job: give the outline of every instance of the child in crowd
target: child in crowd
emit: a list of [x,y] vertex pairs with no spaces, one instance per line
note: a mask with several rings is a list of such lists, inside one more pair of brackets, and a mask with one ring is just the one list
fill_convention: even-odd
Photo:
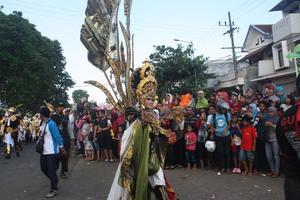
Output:
[[250,116],[246,115],[243,116],[242,121],[243,126],[241,130],[242,136],[241,148],[240,153],[240,165],[243,164],[245,170],[243,174],[243,175],[247,175],[252,176],[253,168],[254,154],[256,143],[256,129],[251,126],[251,123],[252,119]]
[[91,155],[91,151],[93,151],[93,148],[90,142],[89,143],[90,127],[91,129],[90,125],[90,121],[89,116],[85,116],[84,118],[83,116],[84,123],[83,121],[82,129],[83,145],[84,143],[85,156],[87,160],[90,160],[92,156]]
[[119,127],[118,125],[118,134],[117,135],[118,145],[119,159],[120,157],[121,143],[124,132],[124,128],[121,124]]
[[205,142],[206,142],[208,134],[208,129],[206,123],[206,116],[205,112],[202,112],[200,118],[200,125],[198,133],[197,146],[197,159],[202,169],[204,169],[204,160],[206,156]]
[[230,131],[231,133],[231,141],[232,139],[231,148],[234,164],[233,162],[234,166],[232,173],[241,173],[240,164],[239,166],[238,158],[240,151],[241,139],[242,139],[241,135],[241,131],[239,122],[238,115],[234,114],[232,116]]
[[185,146],[186,151],[187,167],[187,169],[190,168],[196,169],[196,157],[195,159],[196,147],[197,137],[195,133],[194,134],[193,129],[191,125],[188,125],[186,130],[187,132],[185,134],[186,148]]

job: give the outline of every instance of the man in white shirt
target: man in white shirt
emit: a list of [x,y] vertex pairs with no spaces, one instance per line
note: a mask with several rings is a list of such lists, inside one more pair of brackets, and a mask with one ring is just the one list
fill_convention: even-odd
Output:
[[40,161],[41,169],[44,174],[49,178],[51,183],[51,187],[50,191],[46,196],[46,198],[52,198],[56,196],[57,195],[58,183],[58,178],[56,172],[58,168],[59,164],[59,154],[64,155],[65,153],[63,146],[63,140],[56,124],[53,120],[50,119],[50,112],[48,108],[44,107],[43,106],[40,110],[41,119],[42,121],[41,132],[40,137],[42,137],[44,141],[43,148],[43,153],[41,154]]

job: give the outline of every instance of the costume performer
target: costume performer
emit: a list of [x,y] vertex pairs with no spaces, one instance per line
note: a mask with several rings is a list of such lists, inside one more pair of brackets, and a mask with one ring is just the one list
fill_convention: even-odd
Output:
[[6,155],[5,158],[9,159],[11,156],[11,148],[14,147],[15,151],[17,156],[19,156],[20,149],[19,136],[19,126],[21,122],[20,118],[19,117],[15,115],[16,109],[13,107],[12,107],[8,109],[7,116],[8,114],[7,120],[5,124],[4,130],[5,134],[4,138],[4,142],[6,145],[6,152],[5,150]]
[[134,75],[132,84],[133,88],[136,93],[139,105],[139,114],[134,114],[133,108],[131,108],[131,112],[125,114],[127,118],[129,114],[133,114],[138,117],[133,121],[125,131],[122,139],[121,148],[121,160],[116,173],[108,198],[108,200],[113,200],[122,199],[126,200],[130,199],[141,200],[145,200],[150,199],[151,193],[152,191],[156,198],[160,200],[170,199],[174,198],[174,193],[171,188],[167,185],[162,167],[163,167],[168,143],[167,135],[167,131],[161,128],[159,119],[157,119],[153,110],[156,95],[157,83],[153,75],[152,67],[149,63],[145,63],[142,68],[137,70]]
[[[167,148],[168,139],[167,136],[167,131],[160,127],[160,122],[154,112],[154,102],[156,95],[157,83],[153,74],[153,68],[151,64],[147,62],[138,70],[134,70],[134,57],[133,36],[130,31],[130,16],[132,4],[132,0],[118,0],[114,1],[100,0],[88,0],[88,5],[86,11],[86,18],[81,30],[81,41],[88,50],[88,60],[96,67],[103,72],[111,89],[110,91],[103,83],[92,80],[84,82],[99,88],[105,93],[110,104],[114,106],[118,111],[123,112],[127,111],[127,117],[131,123],[124,133],[121,142],[120,159],[120,163],[115,176],[108,199],[111,200],[145,200],[150,199],[153,193],[158,200],[174,199],[174,193],[167,183],[162,169]],[[124,2],[124,13],[126,21],[125,27],[118,19],[118,13],[121,2]],[[134,110],[135,105],[140,105],[137,107],[139,115]],[[123,35],[122,41],[120,42],[120,35]],[[119,25],[121,30],[119,35]]]

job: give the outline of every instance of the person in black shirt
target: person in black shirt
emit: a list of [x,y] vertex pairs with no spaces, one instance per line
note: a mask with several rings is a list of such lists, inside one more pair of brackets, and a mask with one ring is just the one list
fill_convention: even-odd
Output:
[[[300,102],[298,99],[298,102],[285,112],[277,124],[276,133],[280,148],[282,152],[284,160],[285,172],[284,188],[285,192],[285,198],[288,200],[300,200]],[[300,92],[300,76],[298,76],[296,81],[297,85],[298,95]]]
[[[111,124],[110,120],[107,119],[105,115],[105,110],[100,110],[99,115],[100,118],[97,124],[95,132],[94,139],[96,142],[96,138],[98,140],[100,148],[101,149],[103,150],[105,159],[106,162],[110,161],[111,162],[113,161],[112,146],[112,138],[110,128],[111,130]],[[98,155],[98,151],[97,154],[97,159],[99,158]]]

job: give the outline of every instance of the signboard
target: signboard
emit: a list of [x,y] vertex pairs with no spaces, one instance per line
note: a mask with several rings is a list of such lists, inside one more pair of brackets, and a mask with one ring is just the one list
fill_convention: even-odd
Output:
[[289,53],[286,57],[290,60],[291,60],[295,59],[296,61],[295,65],[296,69],[296,76],[297,78],[300,73],[300,44],[299,44],[295,46],[294,51],[295,52]]

